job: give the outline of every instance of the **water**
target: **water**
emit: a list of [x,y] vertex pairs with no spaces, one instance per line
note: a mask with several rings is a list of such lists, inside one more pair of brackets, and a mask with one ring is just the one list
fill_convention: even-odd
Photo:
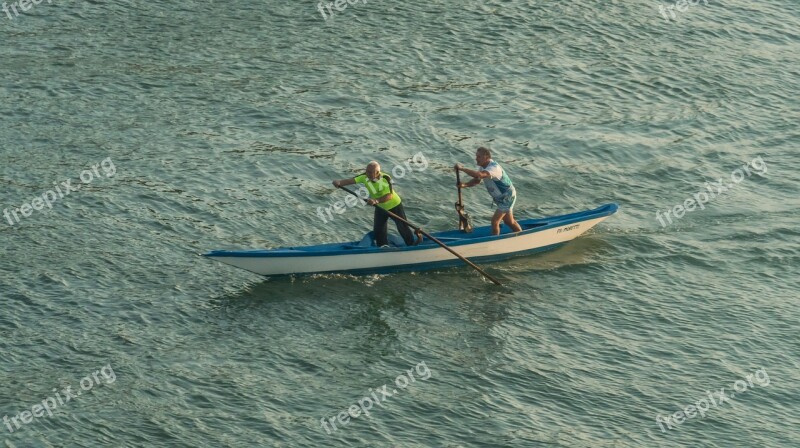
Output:
[[[43,2],[12,19],[0,15],[0,189],[3,209],[18,209],[68,179],[81,188],[0,229],[3,252],[0,262],[0,415],[19,420],[1,424],[5,446],[404,446],[798,446],[798,356],[798,185],[800,10],[796,2],[701,1],[667,22],[654,2],[383,2],[354,3],[325,21],[313,2],[234,2]],[[392,168],[422,151],[429,165],[397,182],[409,217],[431,231],[455,227],[453,163],[470,164],[479,145],[490,145],[518,188],[517,217],[562,214],[616,201],[621,210],[587,234],[555,252],[491,265],[488,270],[508,286],[498,289],[467,268],[428,273],[362,277],[336,276],[267,280],[196,256],[210,249],[272,247],[359,239],[372,223],[366,209],[354,208],[323,225],[315,212],[344,197],[329,181],[358,173],[373,158]],[[732,190],[662,227],[657,217],[730,175],[760,157]],[[335,417],[384,385],[399,392],[343,426]],[[737,396],[679,424],[656,422],[720,392]],[[480,186],[464,193],[468,212],[485,225],[493,209]],[[65,387],[82,393],[47,413],[34,405],[63,400]],[[413,374],[416,380],[402,390],[394,379]],[[339,425],[327,435],[321,418]]]

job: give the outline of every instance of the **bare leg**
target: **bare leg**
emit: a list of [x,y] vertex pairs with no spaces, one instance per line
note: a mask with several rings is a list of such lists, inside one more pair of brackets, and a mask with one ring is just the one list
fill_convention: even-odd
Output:
[[503,219],[506,213],[499,210],[496,210],[493,216],[491,221],[492,235],[500,235],[500,223]]
[[521,226],[517,223],[513,216],[513,211],[509,211],[503,218],[504,223],[515,232],[519,232],[523,230],[522,229]]

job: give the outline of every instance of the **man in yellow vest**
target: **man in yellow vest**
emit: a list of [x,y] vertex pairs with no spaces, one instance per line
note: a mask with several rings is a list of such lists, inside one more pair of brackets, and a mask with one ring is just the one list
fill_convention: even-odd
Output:
[[373,233],[378,247],[388,246],[388,219],[392,218],[395,222],[397,229],[408,247],[416,244],[410,227],[404,222],[389,216],[387,210],[407,220],[400,197],[393,189],[390,175],[381,172],[379,162],[371,161],[367,166],[365,173],[354,178],[340,179],[332,182],[335,187],[357,184],[364,184],[371,198],[367,200],[370,205],[375,205],[374,212]]

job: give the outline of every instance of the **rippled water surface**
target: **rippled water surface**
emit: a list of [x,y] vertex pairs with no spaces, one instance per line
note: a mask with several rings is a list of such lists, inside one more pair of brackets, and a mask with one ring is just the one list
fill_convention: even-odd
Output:
[[[314,2],[155,2],[41,2],[0,17],[0,207],[10,213],[69,180],[75,190],[19,217],[0,220],[0,418],[0,437],[8,447],[95,446],[262,446],[533,447],[800,446],[799,388],[800,136],[800,4],[792,0],[700,2],[665,18],[655,2],[618,1],[356,2],[326,21]],[[616,201],[621,210],[593,230],[556,251],[487,266],[507,287],[498,289],[468,269],[362,277],[335,276],[266,279],[197,257],[208,249],[292,246],[359,239],[371,226],[371,214],[359,206],[323,224],[316,211],[344,198],[329,181],[360,173],[371,158],[391,168],[421,152],[429,165],[396,181],[410,219],[433,231],[455,227],[453,163],[473,164],[474,149],[487,145],[510,174],[519,193],[517,218],[567,213]],[[719,180],[733,188],[677,219],[673,209]],[[386,385],[392,396],[344,425],[336,417]],[[493,211],[481,186],[464,192],[468,211],[484,225]],[[320,419],[339,425],[329,435]]]

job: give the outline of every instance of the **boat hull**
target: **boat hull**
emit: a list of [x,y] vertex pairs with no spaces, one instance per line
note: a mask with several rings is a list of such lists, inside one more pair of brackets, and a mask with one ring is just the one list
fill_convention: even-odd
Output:
[[[419,271],[463,265],[463,261],[428,239],[421,245],[409,247],[378,248],[360,245],[356,242],[266,250],[229,251],[217,250],[203,255],[209,258],[265,276],[274,276],[298,274],[343,273],[358,275],[377,274],[407,271]],[[607,218],[617,210],[616,204],[607,204],[596,209],[565,215],[519,221],[524,231],[516,233],[511,232],[495,236],[490,235],[490,227],[479,227],[469,234],[453,231],[434,233],[434,237],[438,238],[461,255],[477,263],[493,262],[553,249],[579,236]]]

